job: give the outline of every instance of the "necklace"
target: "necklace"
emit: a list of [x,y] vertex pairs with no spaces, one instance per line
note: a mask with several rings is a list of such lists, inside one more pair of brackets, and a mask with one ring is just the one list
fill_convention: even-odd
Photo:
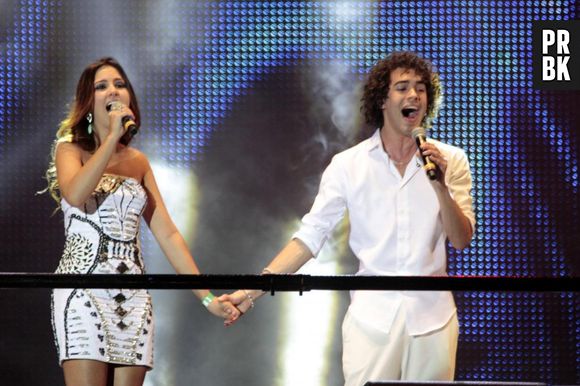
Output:
[[391,158],[391,161],[396,165],[403,165],[409,162],[407,161],[396,161]]
[[403,142],[394,142],[400,144],[398,145],[394,144],[395,148],[399,148],[403,154],[399,161],[392,157],[386,145],[386,141],[382,139],[382,146],[384,151],[387,155],[391,162],[397,167],[401,167],[406,165],[410,162],[416,151],[414,144],[407,144]]

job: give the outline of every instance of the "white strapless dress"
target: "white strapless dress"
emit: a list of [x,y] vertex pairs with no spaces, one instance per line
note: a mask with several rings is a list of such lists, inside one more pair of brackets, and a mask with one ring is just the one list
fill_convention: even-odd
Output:
[[[153,366],[153,335],[154,329],[151,300],[148,290],[120,289],[54,289],[52,295],[52,323],[60,363],[69,359],[90,359],[115,364]],[[139,239],[140,220],[147,201],[146,192],[136,179],[106,173],[101,179],[98,186],[82,208],[71,207],[63,198],[61,204],[64,215],[66,241],[63,254],[55,274],[145,274]]]

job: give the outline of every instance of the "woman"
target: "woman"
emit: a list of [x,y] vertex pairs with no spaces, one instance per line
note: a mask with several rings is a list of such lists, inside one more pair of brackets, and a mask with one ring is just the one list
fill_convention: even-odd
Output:
[[[199,270],[189,252],[186,243],[172,221],[163,202],[149,163],[144,154],[129,146],[133,134],[127,130],[129,121],[139,127],[140,115],[136,97],[130,82],[122,67],[113,58],[103,58],[89,65],[82,74],[78,83],[75,100],[67,117],[60,125],[52,154],[52,162],[47,171],[48,189],[63,210],[66,238],[65,248],[56,273],[95,274],[143,274],[144,270],[138,234],[140,217],[143,216],[164,253],[179,274],[198,274]],[[54,289],[52,300],[52,321],[59,358],[67,385],[106,385],[125,386],[142,385],[146,371],[152,368],[153,321],[150,297],[147,290],[103,289]],[[231,322],[239,316],[239,311],[229,303],[219,303],[208,290],[193,290],[194,294],[200,299],[210,312]]]

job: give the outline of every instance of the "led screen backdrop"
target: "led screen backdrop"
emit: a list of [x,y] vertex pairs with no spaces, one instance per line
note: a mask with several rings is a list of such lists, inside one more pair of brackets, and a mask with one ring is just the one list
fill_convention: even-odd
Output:
[[[449,274],[459,275],[579,276],[578,163],[579,92],[538,91],[532,88],[532,20],[572,20],[580,17],[580,6],[574,1],[315,1],[301,2],[165,1],[83,2],[51,0],[0,1],[0,239],[3,272],[54,272],[64,243],[61,215],[47,195],[34,195],[41,189],[50,146],[84,65],[102,56],[115,56],[124,66],[135,87],[141,107],[143,127],[133,144],[149,156],[168,205],[204,273],[257,273],[285,243],[314,198],[321,172],[334,154],[361,139],[360,88],[366,73],[376,60],[395,50],[413,50],[433,61],[444,83],[444,106],[430,133],[434,138],[465,148],[471,160],[478,229],[470,247],[460,252],[449,250]],[[156,318],[156,368],[147,376],[147,385],[340,385],[340,324],[348,302],[348,293],[332,292],[281,294],[263,299],[237,326],[225,330],[187,291],[153,291]],[[577,293],[460,292],[456,294],[461,329],[456,380],[534,381],[555,384],[580,384],[580,301]],[[63,382],[52,339],[49,312],[49,290],[4,290],[0,291],[0,378],[3,384],[59,385]],[[344,242],[348,224],[342,224],[319,258],[303,272],[320,274],[353,273],[357,266]],[[172,272],[145,226],[142,239],[150,274]]]

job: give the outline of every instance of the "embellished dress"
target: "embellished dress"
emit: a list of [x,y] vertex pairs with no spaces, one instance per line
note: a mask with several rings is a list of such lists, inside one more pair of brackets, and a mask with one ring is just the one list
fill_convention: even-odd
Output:
[[[67,359],[90,359],[115,364],[153,366],[153,325],[151,298],[146,289],[54,289],[52,295],[52,323],[60,364]],[[145,270],[140,249],[139,234],[140,219],[147,201],[146,192],[136,179],[115,175],[105,174],[90,197],[81,208],[73,207],[63,199],[61,204],[63,212],[66,239],[63,256],[55,273],[64,274],[143,274]]]

